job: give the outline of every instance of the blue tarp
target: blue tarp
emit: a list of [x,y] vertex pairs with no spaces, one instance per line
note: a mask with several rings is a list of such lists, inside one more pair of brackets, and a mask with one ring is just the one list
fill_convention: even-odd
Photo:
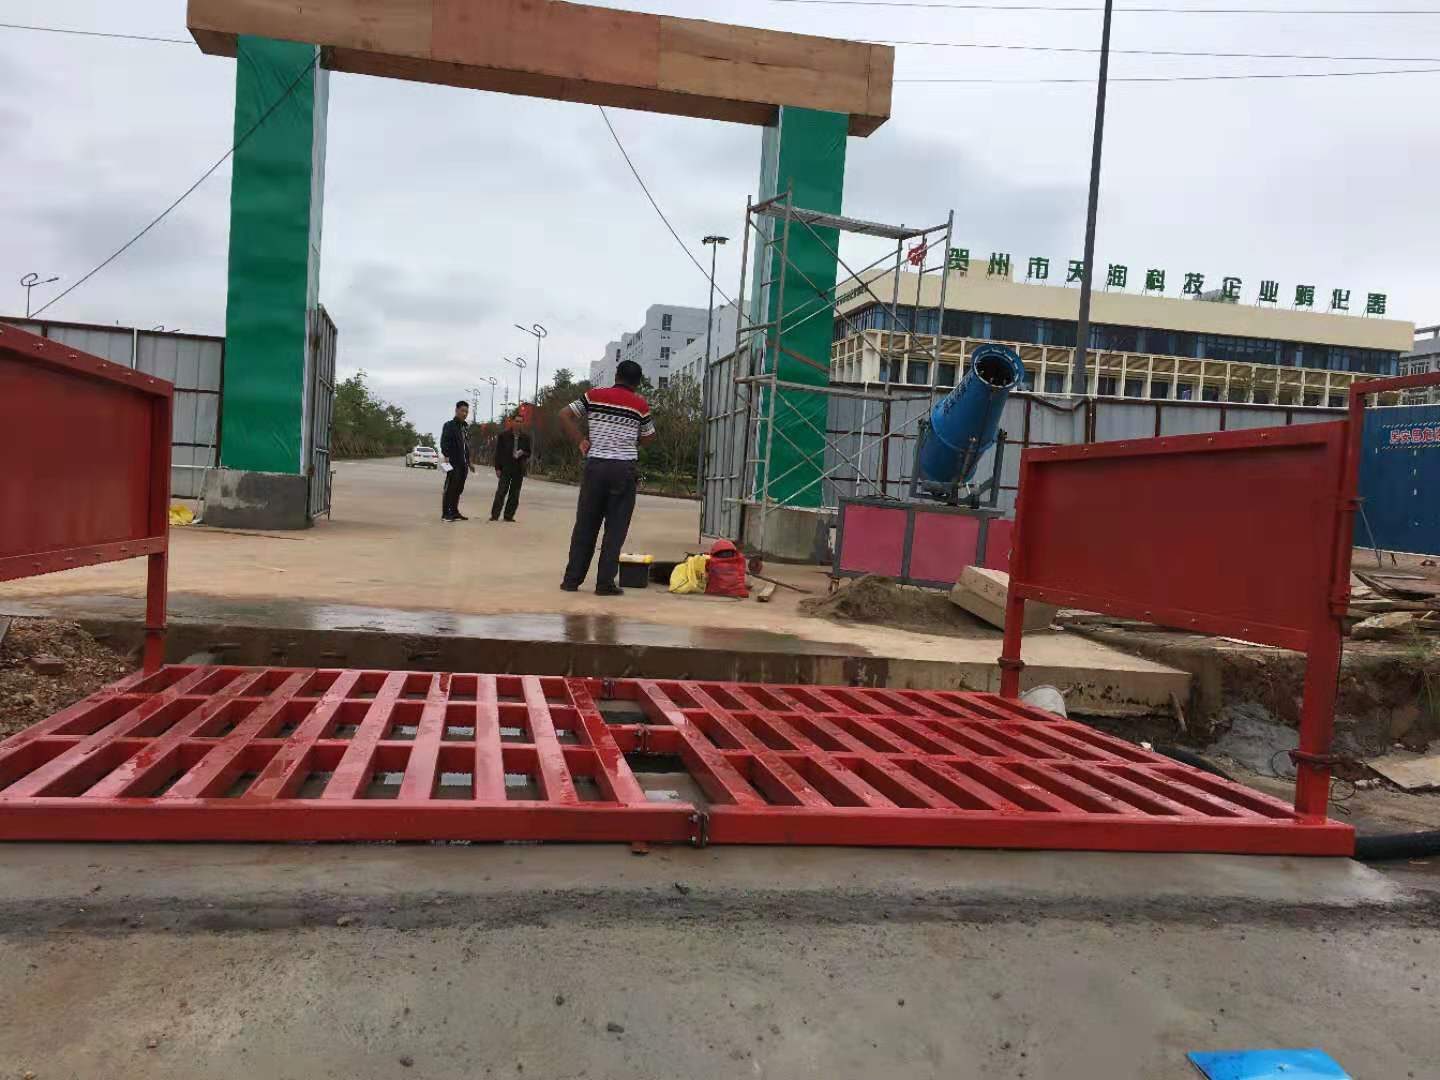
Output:
[[1187,1056],[1208,1080],[1354,1080],[1327,1053],[1315,1048],[1306,1049],[1193,1052]]

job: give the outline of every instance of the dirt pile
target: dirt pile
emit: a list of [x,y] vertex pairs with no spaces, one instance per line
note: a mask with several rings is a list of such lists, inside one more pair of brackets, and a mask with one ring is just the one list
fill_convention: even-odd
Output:
[[[75,623],[45,619],[16,619],[12,622],[0,645],[0,737],[8,736],[51,715],[132,671],[136,665],[96,640]],[[37,657],[55,657],[63,666],[57,674],[43,674],[34,670],[30,660]]]
[[995,636],[997,632],[951,603],[945,593],[900,584],[889,578],[876,575],[868,575],[841,585],[829,596],[807,598],[798,605],[802,614],[834,621],[888,627],[921,633],[971,638]]

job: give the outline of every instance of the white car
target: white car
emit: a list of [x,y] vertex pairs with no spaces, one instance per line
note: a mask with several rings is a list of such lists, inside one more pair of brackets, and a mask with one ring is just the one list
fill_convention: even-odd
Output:
[[407,468],[421,467],[425,468],[438,469],[440,461],[437,450],[429,446],[415,446],[405,457],[405,464]]

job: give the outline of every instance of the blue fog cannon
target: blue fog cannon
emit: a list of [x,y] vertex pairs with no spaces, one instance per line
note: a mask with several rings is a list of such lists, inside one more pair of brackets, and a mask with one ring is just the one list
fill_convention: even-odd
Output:
[[[1012,348],[992,343],[979,346],[972,354],[969,369],[953,391],[933,406],[928,421],[921,421],[911,485],[911,497],[930,498],[958,506],[962,500],[978,507],[980,495],[988,493],[993,506],[998,498],[1005,434],[999,428],[1002,411],[1011,391],[1022,382],[1025,372],[1019,356]],[[971,482],[983,456],[994,445],[995,451],[990,477],[977,486]]]

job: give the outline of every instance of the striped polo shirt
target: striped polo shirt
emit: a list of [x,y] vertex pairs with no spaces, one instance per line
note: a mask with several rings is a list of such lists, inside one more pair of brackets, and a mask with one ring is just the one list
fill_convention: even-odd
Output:
[[648,404],[643,397],[621,386],[591,389],[568,407],[573,413],[587,421],[590,444],[589,458],[594,459],[633,461],[638,460],[638,439],[656,434]]

